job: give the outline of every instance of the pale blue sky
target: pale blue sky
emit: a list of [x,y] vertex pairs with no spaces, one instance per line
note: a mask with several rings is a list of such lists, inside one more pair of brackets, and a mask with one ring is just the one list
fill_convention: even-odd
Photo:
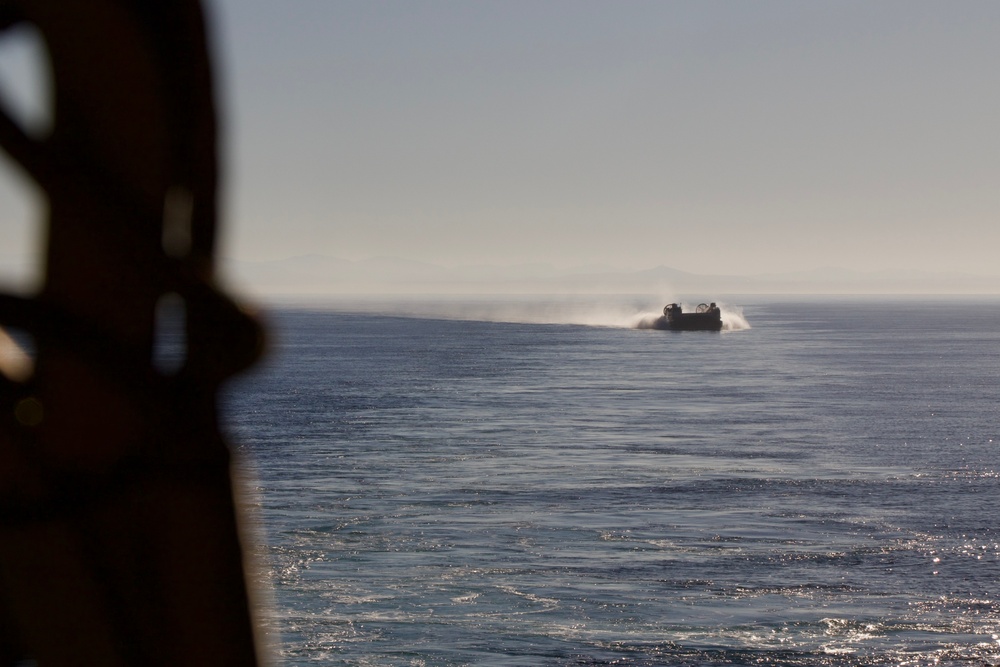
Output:
[[316,252],[351,259],[387,255],[444,264],[545,262],[560,266],[603,264],[621,268],[666,265],[697,272],[754,273],[836,265],[854,269],[911,268],[1000,274],[994,258],[1000,245],[1000,2],[840,2],[683,0],[647,2],[538,1],[468,2],[338,2],[327,0],[220,0],[214,6],[223,111],[228,116],[225,254],[242,259],[272,259]]

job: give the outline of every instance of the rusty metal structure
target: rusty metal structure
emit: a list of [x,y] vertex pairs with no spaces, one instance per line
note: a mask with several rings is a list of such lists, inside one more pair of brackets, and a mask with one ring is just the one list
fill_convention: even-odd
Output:
[[[217,124],[204,16],[198,0],[0,0],[0,33],[26,23],[36,28],[47,50],[53,91],[51,130],[42,138],[25,131],[0,104],[0,145],[46,197],[47,217],[44,281],[35,296],[0,295],[0,325],[22,331],[34,341],[34,367],[27,377],[0,377],[0,667],[18,665],[253,665],[258,663],[230,472],[230,453],[217,424],[217,389],[223,380],[249,365],[261,351],[258,325],[215,286],[213,271],[217,216]],[[168,297],[183,306],[183,348],[178,363],[167,371],[153,363],[159,305]]]

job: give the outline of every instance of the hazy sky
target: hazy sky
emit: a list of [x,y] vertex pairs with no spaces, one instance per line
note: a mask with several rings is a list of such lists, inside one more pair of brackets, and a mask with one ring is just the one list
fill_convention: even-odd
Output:
[[274,259],[314,252],[353,259],[387,255],[444,264],[535,262],[645,268],[661,264],[698,272],[755,273],[834,265],[857,269],[908,268],[1000,273],[995,257],[1000,246],[1000,2],[845,1],[841,2],[683,0],[646,2],[505,0],[494,2],[345,2],[326,0],[223,0],[212,3],[227,131],[226,254],[243,259]]

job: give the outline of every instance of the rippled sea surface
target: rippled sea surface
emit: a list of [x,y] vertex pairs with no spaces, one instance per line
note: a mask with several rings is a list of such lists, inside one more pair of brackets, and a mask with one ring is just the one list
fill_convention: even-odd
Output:
[[667,332],[633,328],[643,306],[619,305],[615,314],[594,318],[603,308],[498,302],[361,312],[280,309],[269,314],[274,342],[269,362],[231,386],[225,419],[246,470],[261,528],[250,544],[263,564],[260,580],[272,599],[264,623],[285,665],[1000,665],[1000,302],[964,300],[744,300],[724,332]]

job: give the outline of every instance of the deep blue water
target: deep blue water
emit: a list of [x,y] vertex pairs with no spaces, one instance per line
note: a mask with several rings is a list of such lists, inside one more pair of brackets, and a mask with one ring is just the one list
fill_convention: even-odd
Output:
[[[622,312],[595,318],[602,305],[549,311],[536,304],[474,304],[461,309],[409,306],[406,316],[284,309],[270,313],[273,347],[267,363],[231,386],[226,421],[251,482],[260,531],[249,540],[263,565],[259,580],[272,598],[263,622],[285,665],[901,665],[1000,664],[1000,433],[996,415],[1000,389],[1000,301],[924,300],[747,300],[739,304],[750,327],[718,333],[640,330]],[[443,312],[460,312],[496,322],[446,319]]]

